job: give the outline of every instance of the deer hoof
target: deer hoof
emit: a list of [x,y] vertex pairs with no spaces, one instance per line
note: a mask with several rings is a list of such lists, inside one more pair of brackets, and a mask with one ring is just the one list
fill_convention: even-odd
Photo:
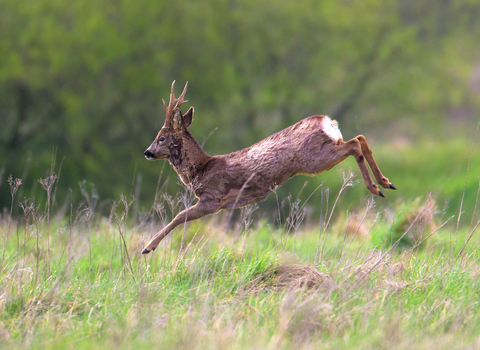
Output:
[[151,251],[145,248],[142,250],[142,254],[147,254]]
[[378,194],[378,195],[384,198],[385,198],[385,197],[381,191],[379,189]]
[[389,185],[389,188],[393,190],[397,190],[397,189],[391,182]]

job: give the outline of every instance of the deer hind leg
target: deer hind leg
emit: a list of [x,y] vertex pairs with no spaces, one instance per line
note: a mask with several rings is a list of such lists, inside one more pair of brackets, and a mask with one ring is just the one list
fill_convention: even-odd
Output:
[[151,251],[155,249],[158,245],[165,237],[169,233],[177,226],[186,222],[200,218],[206,215],[212,214],[218,211],[218,206],[214,205],[209,205],[200,201],[193,206],[182,211],[166,226],[155,235],[148,243],[142,251],[142,254],[147,254]]
[[[336,164],[342,161],[347,157],[351,155],[354,156],[360,169],[365,184],[367,188],[372,194],[377,195],[384,197],[383,193],[379,190],[378,186],[374,183],[369,173],[367,165],[365,160],[366,158],[362,151],[362,147],[361,142],[357,137],[346,142],[341,143],[338,147],[340,147],[338,154],[339,158]],[[371,159],[373,160],[373,156]]]
[[397,188],[382,174],[373,157],[372,152],[368,145],[364,136],[360,135],[355,138],[360,142],[362,152],[378,184],[385,188],[390,189],[396,190]]

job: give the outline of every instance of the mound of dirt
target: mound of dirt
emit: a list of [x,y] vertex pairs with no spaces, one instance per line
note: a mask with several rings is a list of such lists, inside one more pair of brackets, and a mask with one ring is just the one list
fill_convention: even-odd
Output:
[[253,281],[252,282],[248,289],[251,290],[257,291],[269,289],[279,290],[288,289],[294,289],[315,290],[320,289],[329,293],[338,287],[330,275],[319,271],[314,267],[306,265],[294,264],[289,265],[276,265],[272,267]]
[[[420,204],[420,199],[418,199],[412,204],[410,206],[403,217],[400,214],[396,222],[393,223],[393,242],[397,241],[407,231],[409,232],[400,240],[399,245],[400,248],[409,248],[418,245],[422,239],[430,233],[434,231],[437,227],[434,221],[434,216],[439,212],[434,199],[430,195],[422,206]],[[425,247],[425,243],[419,246],[421,248]]]

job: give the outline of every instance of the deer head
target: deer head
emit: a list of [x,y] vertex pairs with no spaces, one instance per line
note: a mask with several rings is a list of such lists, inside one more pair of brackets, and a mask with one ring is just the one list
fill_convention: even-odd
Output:
[[194,110],[192,106],[184,115],[180,110],[180,106],[188,101],[184,99],[187,89],[188,82],[186,83],[183,91],[179,98],[175,98],[174,91],[174,86],[175,82],[174,80],[171,87],[170,99],[168,107],[163,99],[162,99],[166,115],[165,123],[150,146],[147,149],[144,153],[145,157],[149,160],[169,159],[173,157],[178,157],[182,148],[182,144],[183,134],[190,125],[191,124]]

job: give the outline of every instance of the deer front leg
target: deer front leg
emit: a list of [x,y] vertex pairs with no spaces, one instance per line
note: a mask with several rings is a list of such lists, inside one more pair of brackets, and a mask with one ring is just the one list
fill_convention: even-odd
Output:
[[355,138],[360,142],[361,149],[364,156],[376,180],[379,184],[385,188],[396,190],[397,188],[382,174],[373,157],[372,152],[368,145],[364,136],[360,135]]
[[199,201],[193,206],[182,211],[166,226],[153,237],[148,243],[142,251],[142,254],[147,254],[151,251],[155,249],[164,237],[177,226],[186,222],[200,218],[206,215],[215,213],[219,210],[218,205],[210,205],[206,203]]

